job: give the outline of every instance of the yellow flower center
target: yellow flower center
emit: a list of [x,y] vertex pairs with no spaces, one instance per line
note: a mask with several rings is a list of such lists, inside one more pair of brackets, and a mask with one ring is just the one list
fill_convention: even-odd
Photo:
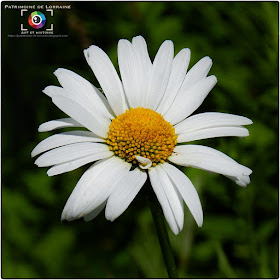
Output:
[[109,129],[107,143],[111,151],[115,152],[115,155],[125,160],[137,165],[137,161],[134,156],[137,155],[150,159],[153,166],[159,163],[163,163],[172,152],[177,142],[177,136],[174,127],[168,122],[158,113],[150,109],[140,108],[132,108],[119,116],[115,119],[113,119]]

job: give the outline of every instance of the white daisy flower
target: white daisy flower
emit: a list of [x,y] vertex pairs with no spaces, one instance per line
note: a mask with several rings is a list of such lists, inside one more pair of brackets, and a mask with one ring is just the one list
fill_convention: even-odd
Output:
[[82,176],[70,196],[62,213],[62,219],[70,221],[83,217],[87,221],[94,219],[106,206],[105,215],[108,220],[113,221],[125,211],[146,181],[150,181],[168,223],[176,235],[182,230],[184,221],[184,200],[198,225],[202,227],[203,213],[199,197],[195,188],[189,178],[173,164],[193,167],[221,174],[231,179],[244,188],[250,181],[251,170],[235,161],[223,153],[205,146],[184,144],[185,142],[215,137],[230,136],[244,137],[249,135],[248,130],[242,126],[253,122],[245,117],[230,114],[210,112],[190,116],[202,103],[217,81],[215,76],[207,76],[213,61],[208,57],[204,57],[187,72],[190,56],[190,49],[183,49],[174,57],[173,41],[167,40],[162,43],[152,64],[149,56],[146,43],[142,36],[133,37],[132,43],[127,40],[120,40],[118,44],[118,60],[121,80],[107,54],[97,46],[91,46],[84,51],[87,62],[93,71],[103,91],[104,95],[92,84],[72,71],[60,68],[54,72],[62,87],[54,86],[47,87],[42,91],[52,98],[53,103],[70,117],[46,122],[39,126],[39,133],[62,128],[82,127],[88,130],[74,130],[53,135],[40,142],[31,153],[33,157],[43,153],[35,162],[39,167],[53,166],[46,173],[51,176],[71,171],[91,162],[95,162]]

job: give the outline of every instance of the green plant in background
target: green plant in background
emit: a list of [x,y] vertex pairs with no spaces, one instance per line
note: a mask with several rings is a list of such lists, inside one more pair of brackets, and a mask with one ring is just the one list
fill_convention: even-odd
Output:
[[[79,170],[50,179],[42,172],[34,169],[29,154],[35,143],[49,135],[42,135],[40,139],[34,138],[39,124],[45,121],[61,117],[59,110],[49,110],[50,102],[41,92],[51,79],[50,72],[63,65],[92,81],[93,77],[88,72],[80,51],[93,43],[109,50],[109,55],[116,66],[115,46],[118,38],[131,38],[136,34],[142,34],[151,45],[150,55],[152,59],[161,42],[167,38],[176,42],[175,53],[187,45],[192,51],[192,64],[204,55],[209,55],[215,63],[212,70],[219,79],[215,90],[198,111],[219,111],[249,116],[255,123],[250,129],[251,136],[245,141],[234,139],[219,139],[201,140],[201,144],[217,148],[254,170],[250,186],[245,189],[234,189],[234,184],[221,177],[189,169],[183,169],[198,189],[204,208],[205,221],[202,228],[197,229],[187,212],[183,231],[177,236],[170,235],[180,277],[240,277],[244,278],[277,277],[278,264],[277,241],[277,184],[278,160],[276,151],[277,143],[278,110],[277,99],[277,49],[278,3],[263,2],[255,3],[246,2],[230,3],[219,2],[203,3],[148,3],[106,3],[97,2],[74,5],[65,18],[63,11],[57,12],[54,20],[61,33],[70,34],[67,39],[54,40],[20,39],[6,39],[13,26],[8,11],[2,10],[2,19],[9,28],[3,28],[2,35],[3,78],[2,97],[2,226],[2,277],[49,277],[65,278],[100,277],[166,277],[158,245],[153,239],[154,233],[151,217],[141,197],[137,198],[117,221],[108,225],[100,215],[92,225],[92,231],[88,230],[89,225],[80,222],[64,225],[59,222],[60,212],[75,183],[86,169]],[[39,63],[30,63],[35,60],[34,52]],[[115,14],[116,7],[120,12]]]

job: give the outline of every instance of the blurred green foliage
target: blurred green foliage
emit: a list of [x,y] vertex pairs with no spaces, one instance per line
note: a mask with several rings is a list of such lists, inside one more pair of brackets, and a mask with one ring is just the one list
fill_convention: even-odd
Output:
[[[120,37],[129,39],[140,34],[145,37],[152,59],[160,45],[166,38],[174,41],[176,53],[185,46],[192,50],[191,66],[204,56],[208,55],[215,61],[210,73],[217,76],[219,82],[197,112],[216,111],[243,115],[252,119],[254,123],[249,129],[251,134],[247,139],[229,138],[202,140],[197,143],[217,148],[253,170],[250,185],[243,190],[225,177],[193,169],[184,169],[198,190],[204,210],[204,226],[198,229],[186,206],[184,230],[177,236],[169,231],[180,277],[197,278],[278,278],[278,73],[278,2],[109,2],[56,2],[55,4],[71,5],[71,10],[55,10],[53,20],[56,32],[60,34],[67,34],[68,38],[11,38],[7,35],[19,33],[19,11],[4,9],[5,4],[17,4],[17,2],[2,2],[2,278],[163,278],[167,277],[150,212],[143,198],[139,195],[125,213],[113,223],[107,221],[103,213],[90,223],[80,220],[67,224],[60,223],[60,214],[71,191],[87,166],[60,176],[48,177],[45,169],[36,168],[29,154],[36,144],[52,133],[37,133],[37,127],[43,122],[65,116],[42,92],[43,88],[51,84],[58,84],[52,73],[56,68],[61,67],[73,70],[98,86],[97,82],[83,56],[83,49],[93,43],[103,48],[117,66],[116,46]],[[54,4],[54,2],[20,2],[26,4]]]

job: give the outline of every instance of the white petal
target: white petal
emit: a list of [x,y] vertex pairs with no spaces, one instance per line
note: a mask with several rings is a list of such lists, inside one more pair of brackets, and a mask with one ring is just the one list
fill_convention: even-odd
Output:
[[83,217],[83,218],[86,222],[90,221],[96,217],[96,216],[100,214],[101,211],[105,208],[107,201],[106,199],[102,204],[88,214]]
[[194,131],[192,131],[181,134],[178,135],[177,142],[179,143],[197,140],[205,139],[209,138],[222,137],[228,136],[245,137],[249,135],[249,131],[245,128],[243,127],[233,126],[231,127],[215,127],[202,129]]
[[48,176],[52,176],[68,172],[76,169],[82,166],[95,161],[113,156],[114,154],[113,152],[109,151],[104,151],[102,152],[96,152],[95,154],[87,156],[66,162],[65,163],[57,164],[50,168],[47,172]]
[[111,158],[99,161],[92,165],[82,176],[68,199],[66,204],[62,213],[62,220],[69,220],[69,221],[80,218],[88,214],[95,209],[101,205],[110,195],[118,182],[122,177],[127,175],[127,171],[131,168],[131,164],[125,162],[119,158],[115,157],[111,157]]
[[197,192],[191,181],[189,179],[184,173],[177,168],[172,165],[165,162],[162,166],[162,167],[166,172],[171,180],[175,185],[182,196],[189,209],[192,214],[198,225],[198,226],[202,226],[203,222],[203,213],[200,200]]
[[182,85],[182,91],[185,91],[189,89],[195,85],[197,83],[205,78],[210,70],[212,65],[212,60],[211,58],[207,56],[198,61],[188,72],[186,76]]
[[57,129],[71,127],[83,127],[83,125],[82,125],[73,119],[71,118],[63,118],[59,119],[50,121],[44,123],[39,126],[38,131],[41,132],[51,131]]
[[72,131],[64,132],[59,134],[53,135],[47,138],[42,141],[35,147],[31,153],[32,158],[33,157],[41,153],[57,147],[75,143],[84,142],[105,142],[105,140],[101,138],[100,138],[93,133],[89,131],[84,131],[74,130],[76,131]]
[[52,98],[54,96],[62,94],[65,94],[65,89],[61,87],[55,86],[50,85],[52,86],[47,86],[42,92],[46,94],[48,96]]
[[184,222],[184,209],[182,201],[182,198],[176,187],[172,182],[161,165],[157,165],[155,168],[157,169],[158,175],[165,193],[168,200],[174,216],[181,232]]
[[173,41],[168,40],[163,42],[158,51],[154,60],[151,73],[147,94],[146,104],[146,108],[149,108],[155,110],[158,106],[166,90],[167,86],[170,76],[173,59],[174,51]]
[[127,99],[128,99],[129,107],[135,108],[139,107],[141,98],[141,85],[142,79],[140,71],[141,70],[135,53],[130,42],[127,40],[121,39],[123,40],[119,40],[118,47],[118,59],[119,67],[124,88]]
[[110,124],[110,120],[101,116],[102,115],[98,116],[91,111],[89,111],[84,107],[72,100],[66,97],[61,96],[54,96],[52,99],[53,103],[65,113],[67,114],[74,119],[99,136],[106,139]]
[[235,177],[229,176],[225,176],[232,180],[238,185],[242,187],[246,187],[250,182],[250,177],[248,176]]
[[123,87],[118,75],[110,59],[105,52],[96,46],[92,46],[85,50],[84,51],[85,57],[89,65],[93,71],[97,79],[105,94],[112,109],[117,116],[125,112],[128,108],[125,100],[125,96],[123,91]]
[[169,121],[173,125],[181,121],[187,117],[195,111],[202,103],[208,94],[217,82],[216,76],[210,76],[205,78],[199,82],[189,89],[185,91],[182,90],[182,86],[174,101],[170,108],[164,116],[165,120]]
[[113,115],[115,119],[116,116],[111,107],[109,103],[104,94],[100,92],[96,87],[95,90],[96,88],[96,92],[97,94],[104,104],[108,111],[111,115],[112,117]]
[[183,145],[181,146],[176,146],[172,155],[168,159],[170,161],[183,166],[189,166],[205,170],[212,172],[219,173],[228,177],[232,177],[234,181],[248,182],[249,180],[248,176],[253,172],[250,169],[238,163],[223,153],[214,149],[205,146],[197,145]]
[[[99,115],[103,115],[106,117],[111,119],[114,118],[109,112],[106,106],[108,106],[108,102],[100,98],[100,93],[98,89],[85,79],[77,74],[69,70],[65,69],[59,68],[54,73],[65,90],[58,93],[55,91],[54,95],[64,95],[69,98],[78,103],[84,107],[89,111],[93,111]],[[54,85],[46,88],[43,92],[48,92],[53,91]]]
[[176,221],[176,219],[173,212],[171,207],[170,206],[169,201],[167,197],[159,177],[159,175],[156,168],[151,168],[149,171],[149,176],[151,183],[153,189],[162,208],[165,217],[172,231],[177,235],[180,231],[180,229]]
[[109,151],[109,150],[108,146],[104,144],[98,143],[84,142],[86,143],[77,143],[64,146],[56,148],[45,153],[36,159],[35,164],[39,166],[39,167],[43,167],[64,163],[66,162],[75,160],[86,156],[97,154],[97,153]]
[[138,76],[141,91],[140,98],[141,96],[140,102],[137,107],[145,107],[146,105],[146,100],[147,92],[150,76],[151,71],[152,69],[152,65],[148,52],[147,45],[143,37],[141,36],[137,36],[132,39],[132,46],[136,56],[138,63],[139,78]]
[[133,200],[136,196],[144,184],[147,178],[146,172],[141,171],[137,168],[132,171],[128,171],[126,175],[118,182],[108,200],[105,212],[106,219],[112,221],[119,217],[128,207]]
[[152,165],[152,161],[150,159],[137,155],[135,155],[135,159],[140,163],[139,166],[142,169],[147,169],[151,167]]
[[182,49],[175,57],[173,61],[172,66],[170,77],[167,88],[163,97],[156,111],[161,114],[165,114],[172,104],[181,86],[186,75],[186,72],[189,64],[190,58],[190,50],[188,49]]
[[[64,110],[68,109],[67,114],[74,114],[73,110],[69,110],[69,106],[62,106],[54,102],[59,98],[69,100],[64,102],[67,103],[75,104],[82,110],[88,113],[91,117],[91,122],[95,124],[95,130],[101,130],[99,121],[100,122],[105,124],[115,117],[107,110],[108,104],[105,105],[105,101],[100,98],[100,93],[97,88],[96,88],[86,80],[80,76],[73,72],[65,69],[57,69],[54,73],[57,77],[63,88],[58,87],[54,86],[49,86],[44,89],[43,92],[51,97],[53,101],[60,109]],[[77,117],[73,118],[80,122],[80,115],[76,112]]]
[[209,112],[205,112],[207,113],[202,113],[191,116],[179,123],[174,126],[175,128],[175,132],[176,134],[185,133],[202,129],[216,127],[233,126],[248,125],[253,124],[251,120],[245,117],[231,114],[223,113]]

